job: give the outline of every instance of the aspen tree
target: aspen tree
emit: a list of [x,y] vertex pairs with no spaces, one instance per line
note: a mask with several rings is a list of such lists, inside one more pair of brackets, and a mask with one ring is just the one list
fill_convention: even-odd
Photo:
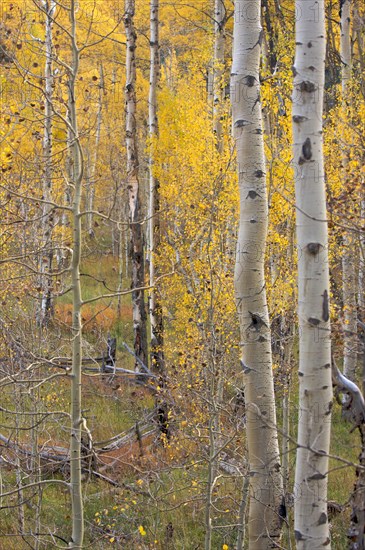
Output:
[[105,90],[103,67],[101,62],[99,66],[98,97],[98,105],[96,123],[95,141],[93,147],[93,155],[88,148],[88,172],[87,191],[86,204],[89,211],[87,218],[87,223],[88,233],[91,237],[93,234],[93,215],[92,211],[94,207],[95,189],[96,184],[95,177],[95,172],[97,166],[102,124],[103,102],[103,97]]
[[214,50],[213,83],[213,100],[214,104],[213,111],[213,128],[216,135],[218,152],[222,152],[223,145],[222,136],[222,123],[221,119],[222,113],[222,100],[223,92],[222,87],[223,83],[225,50],[225,26],[227,18],[226,15],[226,9],[223,0],[215,0],[214,21]]
[[44,3],[44,10],[46,19],[45,24],[45,52],[46,56],[45,69],[44,133],[43,142],[43,160],[44,166],[43,189],[43,208],[42,225],[41,229],[42,233],[42,244],[43,248],[41,252],[40,264],[41,280],[41,289],[42,295],[40,309],[38,316],[38,324],[41,326],[47,323],[51,314],[52,304],[51,290],[52,286],[52,279],[51,275],[53,255],[52,244],[53,217],[52,212],[53,210],[50,204],[52,187],[52,157],[53,141],[52,137],[53,97],[53,43],[52,38],[53,18],[55,13],[56,5],[55,0],[46,0]]
[[[355,379],[357,353],[356,349],[357,343],[356,297],[356,285],[355,264],[353,260],[352,248],[354,244],[352,235],[349,231],[345,231],[344,238],[344,250],[342,259],[343,279],[343,302],[344,306],[343,310],[344,330],[344,363],[343,368],[345,376],[354,382]],[[341,31],[340,40],[341,68],[342,72],[342,95],[343,115],[346,116],[346,107],[348,103],[348,86],[351,76],[351,38],[350,33],[351,25],[350,21],[351,5],[350,0],[345,0],[341,3],[340,16]],[[346,175],[348,164],[348,152],[347,147],[344,143],[342,161],[343,171],[343,184],[346,188]]]
[[282,496],[282,488],[272,370],[271,339],[264,275],[264,260],[268,221],[268,206],[267,199],[259,72],[261,47],[260,0],[242,1],[235,2],[233,56],[231,80],[231,95],[234,135],[236,142],[240,198],[240,216],[235,269],[235,297],[239,316],[247,423],[247,442],[250,477],[250,496],[248,530],[250,550],[274,548],[280,536],[279,508]]
[[[222,363],[219,359],[219,347],[216,340],[213,302],[209,310],[207,324],[210,328],[205,338],[209,343],[207,353],[210,368],[206,370],[206,386],[209,390],[209,420],[208,424],[209,442],[209,457],[207,467],[207,474],[205,520],[205,550],[210,550],[212,545],[214,504],[214,490],[219,472],[220,449],[225,446],[222,440],[222,432],[220,411],[223,400],[223,389],[224,385]],[[223,113],[224,77],[225,57],[225,27],[227,20],[226,8],[223,0],[215,0],[214,9],[214,46],[213,69],[213,131],[215,135],[215,144],[219,155],[223,154],[224,147],[222,117]],[[209,281],[215,277],[210,269],[209,277]],[[211,225],[209,243],[213,232]],[[209,259],[210,251],[209,245],[207,252]],[[212,211],[211,215],[213,224],[214,215]]]
[[[138,359],[142,361],[144,365],[148,366],[147,343],[146,316],[144,291],[136,289],[144,286],[144,248],[142,226],[140,222],[141,214],[140,195],[138,173],[139,169],[136,131],[136,63],[135,55],[137,35],[134,26],[135,0],[126,0],[125,7],[124,23],[127,43],[126,54],[126,84],[125,88],[126,108],[126,139],[127,161],[127,186],[129,197],[129,216],[131,236],[132,276],[132,295],[134,338],[134,351]],[[140,366],[136,360],[135,370],[140,370]]]
[[82,332],[81,311],[82,303],[80,273],[81,249],[82,242],[81,223],[81,204],[83,169],[83,163],[78,126],[76,103],[76,84],[78,76],[80,53],[77,41],[76,0],[71,0],[69,13],[70,19],[70,35],[72,50],[72,63],[69,69],[68,91],[69,95],[68,106],[70,131],[72,138],[71,146],[72,168],[73,201],[72,206],[73,233],[71,273],[72,285],[72,302],[73,306],[72,323],[72,333],[73,337],[72,350],[71,406],[70,482],[71,486],[72,514],[72,535],[69,548],[82,548],[84,533],[84,520],[81,475],[81,435],[83,421],[81,407],[81,378],[82,356]]
[[329,528],[327,513],[327,491],[328,457],[330,441],[332,396],[329,292],[328,246],[323,155],[322,120],[326,38],[324,0],[319,0],[314,4],[305,0],[296,0],[296,13],[301,15],[296,19],[296,49],[294,69],[293,112],[293,122],[298,268],[299,364],[299,412],[298,445],[295,478],[295,537],[298,550],[312,550],[330,548]]
[[[149,267],[150,285],[153,286],[156,278],[156,254],[160,240],[160,225],[159,214],[160,202],[159,181],[154,175],[154,162],[156,143],[158,136],[157,89],[160,75],[159,32],[159,0],[151,0],[150,7],[150,75],[149,98],[149,132],[150,142],[149,165],[149,210],[148,214],[149,220]],[[153,287],[150,292],[149,301],[150,322],[151,330],[151,347],[152,365],[158,372],[163,373],[164,369],[163,336],[163,325],[162,310],[159,298],[156,291]]]

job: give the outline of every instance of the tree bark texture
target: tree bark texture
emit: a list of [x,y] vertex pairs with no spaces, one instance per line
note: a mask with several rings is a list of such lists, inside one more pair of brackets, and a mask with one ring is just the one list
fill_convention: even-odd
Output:
[[[342,260],[343,278],[342,276],[343,292],[343,322],[344,344],[344,363],[343,368],[345,376],[353,381],[355,380],[357,359],[357,346],[356,283],[355,264],[353,256],[354,236],[351,231],[345,231],[343,239],[344,249]],[[342,78],[342,94],[343,114],[345,115],[348,102],[348,86],[351,76],[351,25],[350,21],[351,5],[351,0],[345,0],[341,3],[340,14],[341,24],[340,47]],[[347,187],[348,148],[344,143],[342,161],[343,171],[343,186]]]
[[159,183],[157,179],[154,175],[154,162],[158,132],[157,92],[160,74],[159,35],[159,0],[151,0],[150,7],[150,76],[149,99],[149,132],[150,142],[149,165],[149,210],[148,214],[149,220],[149,272],[151,289],[149,299],[150,324],[151,328],[151,367],[161,374],[164,372],[163,331],[163,323],[162,308],[157,290],[153,287],[156,277],[156,256],[160,242],[160,223],[159,214],[160,202]]
[[54,221],[54,208],[50,205],[52,188],[52,149],[53,145],[52,134],[52,127],[53,107],[52,103],[53,89],[53,65],[52,61],[53,51],[52,31],[53,25],[53,19],[56,8],[56,3],[52,0],[46,2],[44,7],[46,19],[45,26],[45,49],[46,53],[45,74],[44,130],[43,145],[43,161],[44,165],[43,188],[43,211],[41,231],[42,233],[42,247],[40,259],[40,285],[42,294],[40,308],[38,315],[38,324],[42,326],[47,324],[51,316],[52,310],[52,278],[51,274],[52,270],[53,251],[52,246],[52,236]]
[[[139,167],[138,158],[136,128],[136,61],[135,56],[137,35],[134,26],[135,0],[126,0],[125,7],[124,23],[127,43],[126,60],[126,85],[125,89],[126,109],[126,139],[127,161],[127,184],[129,199],[129,217],[131,237],[132,277],[132,294],[134,341],[134,350],[137,357],[142,361],[144,365],[148,366],[147,344],[146,313],[144,291],[136,289],[143,287],[145,283],[144,254],[144,245],[141,221],[141,210],[138,171]],[[137,360],[135,366],[136,371],[141,370]]]
[[331,547],[327,513],[327,491],[328,455],[330,443],[332,397],[329,293],[328,242],[327,231],[322,129],[324,74],[326,40],[324,0],[319,0],[314,4],[305,0],[296,0],[296,13],[301,15],[296,20],[296,49],[294,69],[293,115],[294,159],[298,261],[299,370],[299,412],[298,443],[295,479],[295,537],[298,550],[313,550]]
[[82,302],[80,276],[81,246],[82,237],[81,232],[81,215],[80,211],[81,201],[83,170],[80,141],[78,130],[76,104],[76,86],[79,64],[79,50],[77,45],[76,16],[76,0],[71,0],[70,13],[72,52],[72,63],[69,73],[69,117],[72,140],[73,177],[72,182],[74,190],[72,209],[73,229],[73,249],[71,269],[73,313],[72,320],[72,369],[71,392],[71,432],[70,463],[72,511],[72,537],[69,544],[69,548],[82,548],[84,533],[84,520],[81,475],[81,430],[82,426],[81,391],[82,345],[82,333],[81,310]]
[[250,494],[248,529],[250,550],[259,550],[275,548],[280,536],[279,508],[282,496],[282,481],[280,466],[272,370],[271,337],[265,287],[264,270],[265,249],[268,223],[268,212],[259,74],[261,45],[260,0],[244,1],[235,2],[233,58],[231,80],[231,97],[233,117],[233,130],[236,143],[240,197],[240,217],[235,270],[235,297],[239,316],[247,423],[247,445],[249,458]]
[[222,152],[223,145],[222,136],[222,110],[223,88],[225,49],[225,35],[226,13],[226,9],[223,0],[215,0],[214,19],[214,44],[213,89],[213,99],[214,103],[213,112],[213,127],[216,137],[216,143],[218,151]]

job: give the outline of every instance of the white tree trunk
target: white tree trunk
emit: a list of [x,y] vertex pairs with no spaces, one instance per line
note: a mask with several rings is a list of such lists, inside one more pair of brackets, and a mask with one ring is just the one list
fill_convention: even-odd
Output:
[[[343,242],[344,247],[342,261],[343,275],[342,279],[343,287],[343,321],[344,343],[344,363],[343,368],[345,376],[354,382],[355,378],[357,359],[357,326],[356,303],[356,283],[355,264],[353,256],[354,236],[351,232],[345,231]],[[350,22],[351,0],[344,0],[341,6],[341,35],[340,46],[342,77],[342,92],[343,116],[345,116],[348,99],[348,86],[351,76],[351,26]],[[348,151],[345,145],[342,153],[343,178],[343,186],[346,187],[347,183]]]
[[82,355],[82,334],[81,311],[82,303],[80,277],[81,245],[81,215],[80,210],[82,189],[83,167],[80,141],[78,131],[76,104],[76,86],[79,64],[79,50],[77,45],[76,24],[76,0],[71,0],[70,11],[70,20],[71,28],[70,35],[72,46],[72,63],[69,73],[69,118],[72,137],[72,182],[74,191],[72,208],[73,230],[73,249],[71,269],[73,314],[72,319],[72,334],[73,338],[72,349],[71,409],[71,429],[70,462],[72,513],[72,537],[69,544],[69,548],[82,548],[84,533],[84,521],[81,476],[81,430],[83,421],[81,407],[81,377]]
[[326,31],[325,26],[324,0],[320,0],[315,4],[302,0],[296,0],[296,13],[301,13],[296,22],[296,52],[294,69],[293,117],[294,157],[298,251],[299,339],[299,412],[298,443],[295,480],[295,533],[297,548],[301,550],[312,550],[330,548],[330,543],[327,510],[327,480],[331,422],[332,393],[331,370],[331,344],[330,339],[328,245],[326,215],[326,205],[323,156],[322,122]]
[[224,70],[225,42],[226,9],[223,0],[215,0],[214,21],[214,50],[213,73],[213,100],[214,104],[213,109],[213,127],[216,137],[216,145],[219,152],[222,152],[223,143],[222,140],[222,123],[221,119],[222,115],[223,82]]
[[[140,222],[141,215],[138,173],[139,166],[138,159],[136,128],[136,67],[135,54],[137,37],[133,22],[135,11],[135,0],[126,0],[124,22],[127,42],[126,59],[126,86],[125,90],[126,100],[126,139],[127,161],[127,185],[129,196],[129,216],[131,235],[132,269],[132,289],[143,287],[145,283],[144,278],[144,250],[142,226]],[[137,357],[147,366],[148,364],[146,318],[144,291],[140,290],[133,290],[132,294],[134,339],[134,350]],[[137,360],[135,366],[136,371],[141,370]]]
[[[93,149],[93,157],[90,161],[89,172],[89,179],[87,189],[87,210],[92,211],[94,207],[95,189],[95,174],[98,158],[98,152],[101,134],[102,118],[103,97],[104,91],[104,81],[103,66],[100,62],[99,71],[99,81],[98,86],[99,90],[98,99],[98,107],[96,125],[95,141]],[[87,224],[88,234],[92,237],[94,233],[93,228],[93,215],[91,211],[87,216]]]
[[249,2],[242,0],[235,2],[233,59],[231,81],[231,97],[233,116],[233,128],[236,141],[240,194],[240,218],[235,271],[235,292],[240,324],[245,399],[247,412],[247,440],[250,474],[250,497],[248,529],[250,550],[261,550],[274,547],[280,536],[279,508],[282,496],[282,482],[280,467],[272,370],[271,336],[265,288],[264,269],[265,249],[268,221],[268,210],[265,171],[265,164],[260,93],[259,69],[261,45],[260,0]]
[[[149,266],[150,286],[154,285],[156,274],[156,255],[160,241],[160,222],[158,213],[160,206],[159,182],[155,177],[153,172],[154,168],[154,161],[156,146],[156,140],[158,136],[157,91],[160,74],[159,37],[159,0],[151,0],[150,7],[150,76],[149,99],[149,132],[150,142],[149,165],[149,209],[148,213],[149,221]],[[155,368],[157,372],[163,373],[164,369],[163,336],[163,323],[162,310],[159,298],[155,288],[151,288],[149,299],[149,304],[151,335],[151,367]]]
[[42,296],[41,301],[40,310],[38,314],[38,325],[46,325],[51,315],[52,303],[52,275],[51,277],[53,255],[52,244],[52,234],[54,221],[52,213],[53,209],[50,203],[51,199],[52,181],[52,126],[53,108],[52,104],[53,92],[53,65],[52,61],[53,51],[52,33],[53,23],[53,19],[57,3],[53,0],[47,0],[43,3],[46,16],[45,29],[45,49],[46,53],[45,74],[45,100],[44,109],[45,115],[43,145],[43,161],[44,165],[43,186],[43,207],[42,225],[41,229],[42,233],[42,248],[40,258],[40,284]]

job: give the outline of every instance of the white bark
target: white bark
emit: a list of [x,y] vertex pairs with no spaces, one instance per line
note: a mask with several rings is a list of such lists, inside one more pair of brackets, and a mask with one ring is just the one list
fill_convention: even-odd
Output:
[[160,241],[160,222],[158,213],[160,206],[159,182],[154,175],[155,142],[158,136],[157,90],[160,74],[159,37],[159,0],[151,0],[150,7],[150,76],[149,99],[149,132],[150,142],[149,165],[149,209],[148,213],[149,221],[149,272],[151,289],[149,299],[149,304],[151,335],[151,346],[152,366],[159,372],[163,373],[164,369],[163,338],[163,322],[161,305],[158,298],[158,295],[153,287],[156,276],[156,255]]
[[91,212],[87,216],[87,223],[88,233],[91,237],[94,233],[93,228],[93,215],[91,211],[94,209],[95,185],[95,174],[98,158],[98,152],[101,134],[102,118],[103,97],[104,91],[104,81],[103,66],[100,62],[99,71],[99,81],[98,86],[99,90],[98,99],[98,107],[96,125],[95,141],[93,149],[93,157],[90,161],[89,172],[89,180],[87,184],[87,210]]
[[265,164],[260,95],[259,69],[261,45],[260,0],[249,2],[241,0],[235,2],[233,59],[231,81],[231,96],[233,116],[233,126],[236,143],[240,193],[240,218],[235,271],[235,293],[239,316],[247,418],[247,442],[250,472],[250,499],[248,529],[250,550],[261,550],[274,547],[280,535],[279,507],[282,495],[282,482],[280,467],[272,370],[271,345],[271,336],[265,288],[264,269],[265,248],[268,222],[268,210],[265,171]]
[[[127,185],[129,196],[129,215],[131,236],[132,268],[132,288],[139,288],[144,286],[144,250],[142,226],[140,222],[141,215],[138,170],[139,169],[136,130],[136,67],[135,54],[137,37],[133,22],[135,11],[135,0],[126,0],[124,22],[127,42],[126,61],[126,86],[125,90],[126,100],[126,139],[127,161]],[[133,290],[132,294],[134,337],[134,348],[136,356],[147,366],[148,365],[146,319],[144,291],[140,290]],[[137,360],[134,368],[139,372],[139,365]]]
[[328,244],[327,233],[325,186],[323,160],[322,122],[325,54],[325,23],[324,0],[319,0],[314,5],[306,0],[296,0],[296,13],[301,13],[296,22],[296,52],[294,69],[293,120],[294,155],[298,253],[299,343],[299,411],[298,445],[296,466],[295,481],[295,536],[298,550],[312,550],[330,548],[330,542],[327,511],[327,479],[330,438],[332,397],[329,298]]
[[[343,320],[344,342],[344,373],[347,378],[355,381],[357,357],[357,333],[356,298],[356,283],[355,264],[353,256],[354,237],[351,232],[345,231],[343,242],[344,247],[342,260],[343,276]],[[348,99],[348,86],[351,76],[351,25],[350,21],[351,5],[351,0],[344,0],[341,6],[341,35],[340,46],[342,77],[342,92],[343,116],[345,116]],[[344,144],[342,156],[343,176],[343,184],[345,188],[347,184],[348,151]]]
[[52,61],[53,49],[52,33],[54,12],[55,14],[56,4],[54,0],[44,1],[44,9],[46,14],[45,31],[45,49],[46,53],[45,74],[45,99],[44,106],[45,115],[43,145],[43,161],[44,165],[43,188],[43,202],[42,233],[42,248],[40,260],[40,270],[41,274],[40,283],[42,295],[40,309],[38,316],[38,324],[41,326],[47,323],[51,314],[52,302],[51,291],[52,293],[52,277],[51,277],[53,253],[52,248],[52,235],[53,225],[52,206],[50,206],[52,185],[52,148],[53,144],[52,135],[52,126],[53,108],[52,104],[53,92],[53,65]]
[[222,142],[222,123],[221,119],[222,113],[222,100],[223,92],[222,88],[223,84],[224,67],[225,45],[225,34],[226,12],[225,6],[223,0],[215,0],[214,21],[214,35],[215,39],[214,44],[213,81],[213,100],[214,104],[213,111],[213,127],[216,137],[216,143],[218,151],[222,152],[223,143]]
[[68,87],[69,91],[69,116],[72,138],[72,159],[73,177],[72,182],[74,190],[72,207],[73,211],[72,217],[73,221],[73,249],[71,269],[73,314],[72,319],[72,333],[73,337],[72,350],[71,408],[71,428],[70,461],[72,514],[72,537],[69,544],[69,548],[82,548],[84,533],[84,521],[81,476],[81,428],[83,423],[81,408],[81,379],[82,357],[82,334],[81,311],[82,302],[80,278],[81,244],[81,215],[80,210],[82,189],[83,167],[78,129],[76,106],[76,84],[78,73],[80,52],[77,45],[76,24],[76,0],[71,0],[70,11],[70,19],[71,29],[70,34],[72,45],[72,63],[69,73]]

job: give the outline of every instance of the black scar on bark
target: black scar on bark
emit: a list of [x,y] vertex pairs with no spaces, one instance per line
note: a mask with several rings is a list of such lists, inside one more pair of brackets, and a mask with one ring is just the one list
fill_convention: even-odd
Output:
[[300,123],[305,121],[309,119],[308,118],[304,116],[299,115],[295,115],[292,117],[294,122],[296,123]]
[[320,249],[320,243],[308,243],[307,248],[309,253],[313,255],[319,254],[318,253]]
[[245,83],[248,87],[253,87],[256,81],[256,80],[255,76],[251,75],[247,75],[244,79]]
[[299,86],[301,92],[313,93],[315,91],[316,87],[314,83],[309,81],[302,81]]
[[254,172],[255,177],[260,178],[265,176],[265,173],[261,170],[259,169]]
[[340,4],[339,15],[340,19],[342,16],[342,9],[344,5],[346,0],[340,0]]
[[256,191],[252,190],[251,189],[248,193],[247,198],[255,199],[255,198],[259,196],[259,195]]
[[236,121],[235,120],[234,127],[237,128],[243,127],[245,126],[249,124],[250,124],[249,121],[241,119]]
[[306,536],[305,538],[300,531],[296,530],[294,532],[295,536],[295,540],[297,541],[306,540]]
[[260,316],[254,313],[249,312],[249,313],[251,317],[252,321],[251,325],[255,327],[256,329],[260,329],[260,328],[262,325],[267,326],[266,324]]
[[320,516],[318,521],[318,525],[323,525],[323,524],[327,523],[327,516],[323,511]]
[[313,326],[318,326],[320,324],[320,320],[319,319],[310,317],[309,319],[308,317],[308,322]]
[[333,406],[333,402],[332,401],[328,403],[328,409],[325,413],[326,416],[330,415],[332,411]]
[[302,147],[302,153],[305,160],[310,160],[312,156],[311,141],[309,137],[307,137]]
[[253,370],[250,367],[246,366],[242,360],[240,360],[240,361],[244,374],[247,374]]
[[294,77],[297,75],[297,71],[295,67],[296,66],[292,66],[292,73]]
[[324,290],[324,292],[322,296],[323,297],[322,310],[322,317],[323,321],[327,322],[329,319],[329,301],[328,294],[327,290]]
[[307,478],[307,481],[316,480],[321,480],[326,478],[326,476],[325,474],[317,473]]

